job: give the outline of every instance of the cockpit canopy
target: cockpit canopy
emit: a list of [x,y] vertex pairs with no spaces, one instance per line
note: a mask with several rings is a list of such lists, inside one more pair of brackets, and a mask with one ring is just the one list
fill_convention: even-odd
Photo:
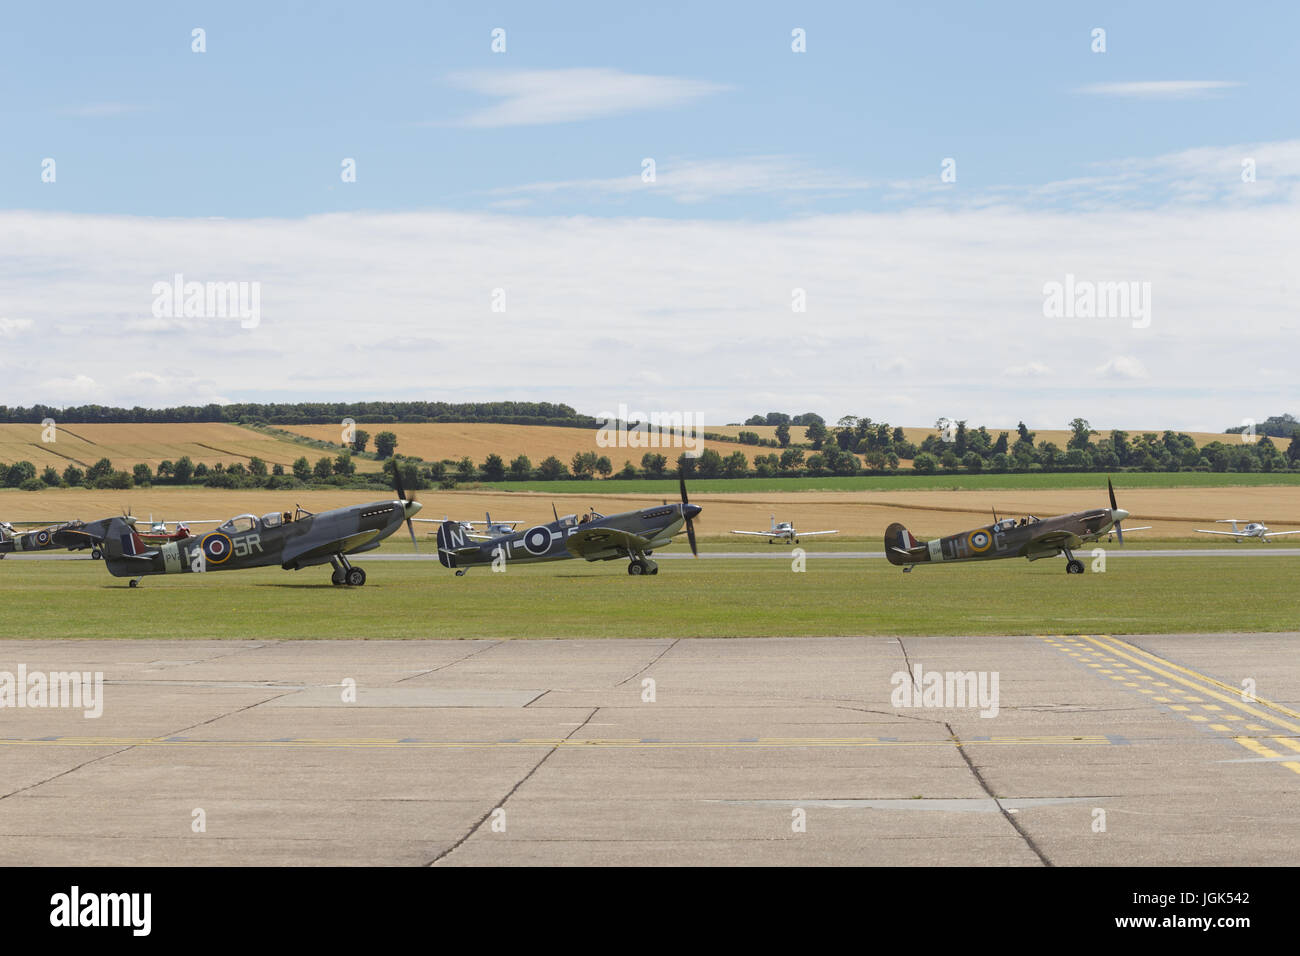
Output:
[[255,530],[258,525],[258,518],[251,514],[244,514],[230,519],[218,527],[218,531],[228,534],[244,533]]

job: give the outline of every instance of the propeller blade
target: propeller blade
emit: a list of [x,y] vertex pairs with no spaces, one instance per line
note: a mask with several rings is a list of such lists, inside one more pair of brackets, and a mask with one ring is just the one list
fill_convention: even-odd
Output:
[[679,472],[680,491],[683,504],[688,504],[689,502],[687,494],[684,472]]
[[693,554],[698,559],[698,551],[692,519],[688,518],[686,522],[686,526],[688,541]]
[[552,504],[553,510],[553,514],[556,522],[558,523],[559,519],[558,518],[558,512],[553,502]]
[[1112,511],[1117,510],[1118,507],[1112,481],[1108,477],[1108,489],[1110,505]]
[[393,477],[395,490],[400,500],[406,501],[407,497],[402,482],[400,465],[394,461]]
[[414,549],[418,552],[418,544],[415,532],[413,526],[412,520],[408,518],[406,522],[410,535]]

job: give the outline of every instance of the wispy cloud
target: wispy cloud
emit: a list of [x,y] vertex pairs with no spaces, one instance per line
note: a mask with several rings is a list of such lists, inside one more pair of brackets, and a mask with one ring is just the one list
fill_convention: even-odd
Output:
[[457,125],[486,128],[571,122],[608,117],[631,112],[676,106],[730,89],[724,85],[681,77],[629,73],[607,68],[573,68],[548,70],[478,71],[453,74],[449,79],[457,87],[501,101],[457,121]]
[[623,176],[540,182],[492,190],[494,194],[508,196],[562,194],[589,195],[596,193],[613,196],[660,195],[682,203],[694,203],[731,196],[786,193],[828,196],[881,188],[886,184],[815,168],[794,157],[769,155],[725,160],[666,160],[656,165],[654,182],[644,181],[640,170]]
[[1195,80],[1177,80],[1175,81],[1151,81],[1117,82],[1089,84],[1079,88],[1077,92],[1098,95],[1155,99],[1175,99],[1207,96],[1229,88],[1237,87],[1244,84],[1235,81]]

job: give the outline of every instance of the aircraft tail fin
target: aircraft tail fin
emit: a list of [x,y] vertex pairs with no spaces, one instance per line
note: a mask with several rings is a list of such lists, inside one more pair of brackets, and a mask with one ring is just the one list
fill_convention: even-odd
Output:
[[104,540],[104,549],[107,558],[115,559],[145,557],[151,552],[134,528],[133,524],[115,516],[108,524]]
[[438,527],[436,535],[438,559],[443,566],[449,568],[457,568],[457,553],[462,552],[473,552],[477,550],[472,541],[467,538],[466,533],[460,522],[452,520],[444,520]]
[[896,522],[889,525],[884,536],[886,556],[890,563],[896,565],[903,565],[930,560],[929,550],[925,543],[916,539],[906,527]]

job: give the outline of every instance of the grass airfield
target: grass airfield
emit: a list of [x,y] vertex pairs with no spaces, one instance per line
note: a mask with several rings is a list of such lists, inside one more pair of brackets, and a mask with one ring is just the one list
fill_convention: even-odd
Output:
[[[12,638],[349,639],[449,639],[630,638],[901,635],[1009,635],[1054,632],[1120,634],[1288,630],[1300,619],[1300,594],[1294,586],[1298,557],[1253,554],[1249,557],[1127,557],[1116,550],[1107,551],[1106,572],[1068,576],[1062,560],[1005,561],[919,568],[908,575],[881,559],[823,559],[810,547],[805,572],[795,573],[790,561],[702,556],[701,560],[664,560],[656,577],[629,578],[622,561],[591,564],[579,561],[515,567],[496,574],[484,565],[458,579],[434,560],[365,561],[369,582],[359,589],[332,587],[327,567],[288,572],[275,568],[146,578],[136,590],[89,558],[58,560],[12,557],[0,562],[0,594]],[[410,542],[377,553],[410,553]],[[687,553],[677,545],[659,555]]]

